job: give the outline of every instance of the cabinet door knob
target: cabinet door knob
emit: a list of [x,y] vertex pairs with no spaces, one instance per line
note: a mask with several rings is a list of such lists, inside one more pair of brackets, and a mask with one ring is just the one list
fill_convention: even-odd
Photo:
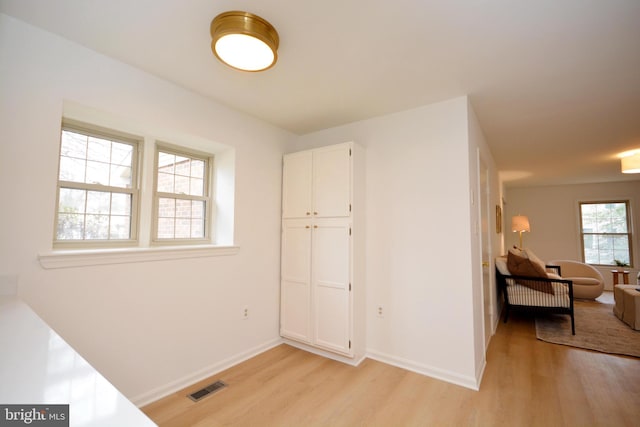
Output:
[[311,227],[308,225],[306,225],[305,228],[308,229]]
[[310,212],[306,212],[306,215],[310,215]]
[[317,229],[319,227],[317,225],[313,225],[315,226],[313,227]]
[[318,215],[318,212],[314,212],[314,215]]

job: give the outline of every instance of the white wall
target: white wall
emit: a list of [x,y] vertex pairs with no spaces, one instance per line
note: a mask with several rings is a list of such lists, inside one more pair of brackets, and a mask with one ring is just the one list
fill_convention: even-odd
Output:
[[[366,148],[366,228],[367,344],[369,356],[469,387],[477,386],[474,319],[474,286],[478,286],[472,268],[472,254],[470,188],[470,158],[467,97],[456,99],[378,118],[363,121],[303,136],[287,148],[291,151],[353,140]],[[376,308],[383,305],[384,317],[378,318]]]
[[[3,198],[0,213],[0,276],[19,281],[19,295],[128,397],[140,403],[194,378],[278,342],[279,266],[281,156],[285,145],[292,135],[145,73],[9,17],[0,14],[0,177]],[[125,118],[164,135],[171,134],[228,145],[235,151],[235,242],[241,249],[233,256],[49,270],[41,269],[36,254],[51,250],[53,231],[60,122],[64,104],[69,102]],[[241,320],[241,307],[250,306],[250,319]]]
[[[633,278],[637,275],[640,264],[640,187],[640,181],[591,184],[507,188],[505,195],[507,204],[505,218],[508,228],[513,215],[521,214],[529,217],[532,232],[523,234],[523,245],[532,249],[542,260],[559,259],[582,260],[579,231],[579,201],[598,201],[628,199],[631,201],[633,241],[633,269],[631,269]],[[612,275],[609,271],[615,267],[599,268],[605,279],[605,289],[612,289]],[[518,243],[518,233],[507,233],[507,248]]]

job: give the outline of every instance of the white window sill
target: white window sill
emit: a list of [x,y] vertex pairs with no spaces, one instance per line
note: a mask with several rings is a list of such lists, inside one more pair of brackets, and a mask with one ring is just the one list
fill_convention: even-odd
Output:
[[42,267],[46,269],[53,269],[114,264],[146,262],[168,260],[235,255],[239,250],[239,246],[196,245],[198,246],[179,246],[144,248],[124,248],[114,249],[53,251],[48,253],[38,254],[38,259]]

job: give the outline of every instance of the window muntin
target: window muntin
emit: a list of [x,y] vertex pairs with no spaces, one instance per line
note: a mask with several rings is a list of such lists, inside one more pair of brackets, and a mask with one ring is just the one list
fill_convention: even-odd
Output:
[[137,228],[136,207],[138,194],[137,181],[138,143],[135,139],[124,138],[115,133],[111,134],[106,131],[80,127],[63,123],[60,150],[55,235],[53,244],[60,245],[74,244],[99,246],[135,242]]
[[583,261],[589,264],[616,266],[618,261],[631,267],[632,253],[631,242],[630,209],[628,201],[611,201],[607,202],[580,202],[581,237],[583,252]]
[[209,238],[209,223],[208,219],[210,207],[209,179],[212,160],[206,155],[166,146],[161,144],[156,151],[156,171],[155,175],[156,189],[155,193],[154,240],[162,243],[179,242],[183,243],[194,242],[200,242]]

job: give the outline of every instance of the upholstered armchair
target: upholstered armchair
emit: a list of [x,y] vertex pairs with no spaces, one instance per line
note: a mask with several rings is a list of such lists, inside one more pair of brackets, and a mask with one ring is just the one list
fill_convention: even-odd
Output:
[[590,265],[578,261],[568,260],[553,260],[547,262],[548,265],[560,266],[560,274],[563,279],[571,280],[573,283],[573,292],[574,298],[590,299],[594,299],[600,296],[604,290],[604,279],[602,275],[597,269]]

